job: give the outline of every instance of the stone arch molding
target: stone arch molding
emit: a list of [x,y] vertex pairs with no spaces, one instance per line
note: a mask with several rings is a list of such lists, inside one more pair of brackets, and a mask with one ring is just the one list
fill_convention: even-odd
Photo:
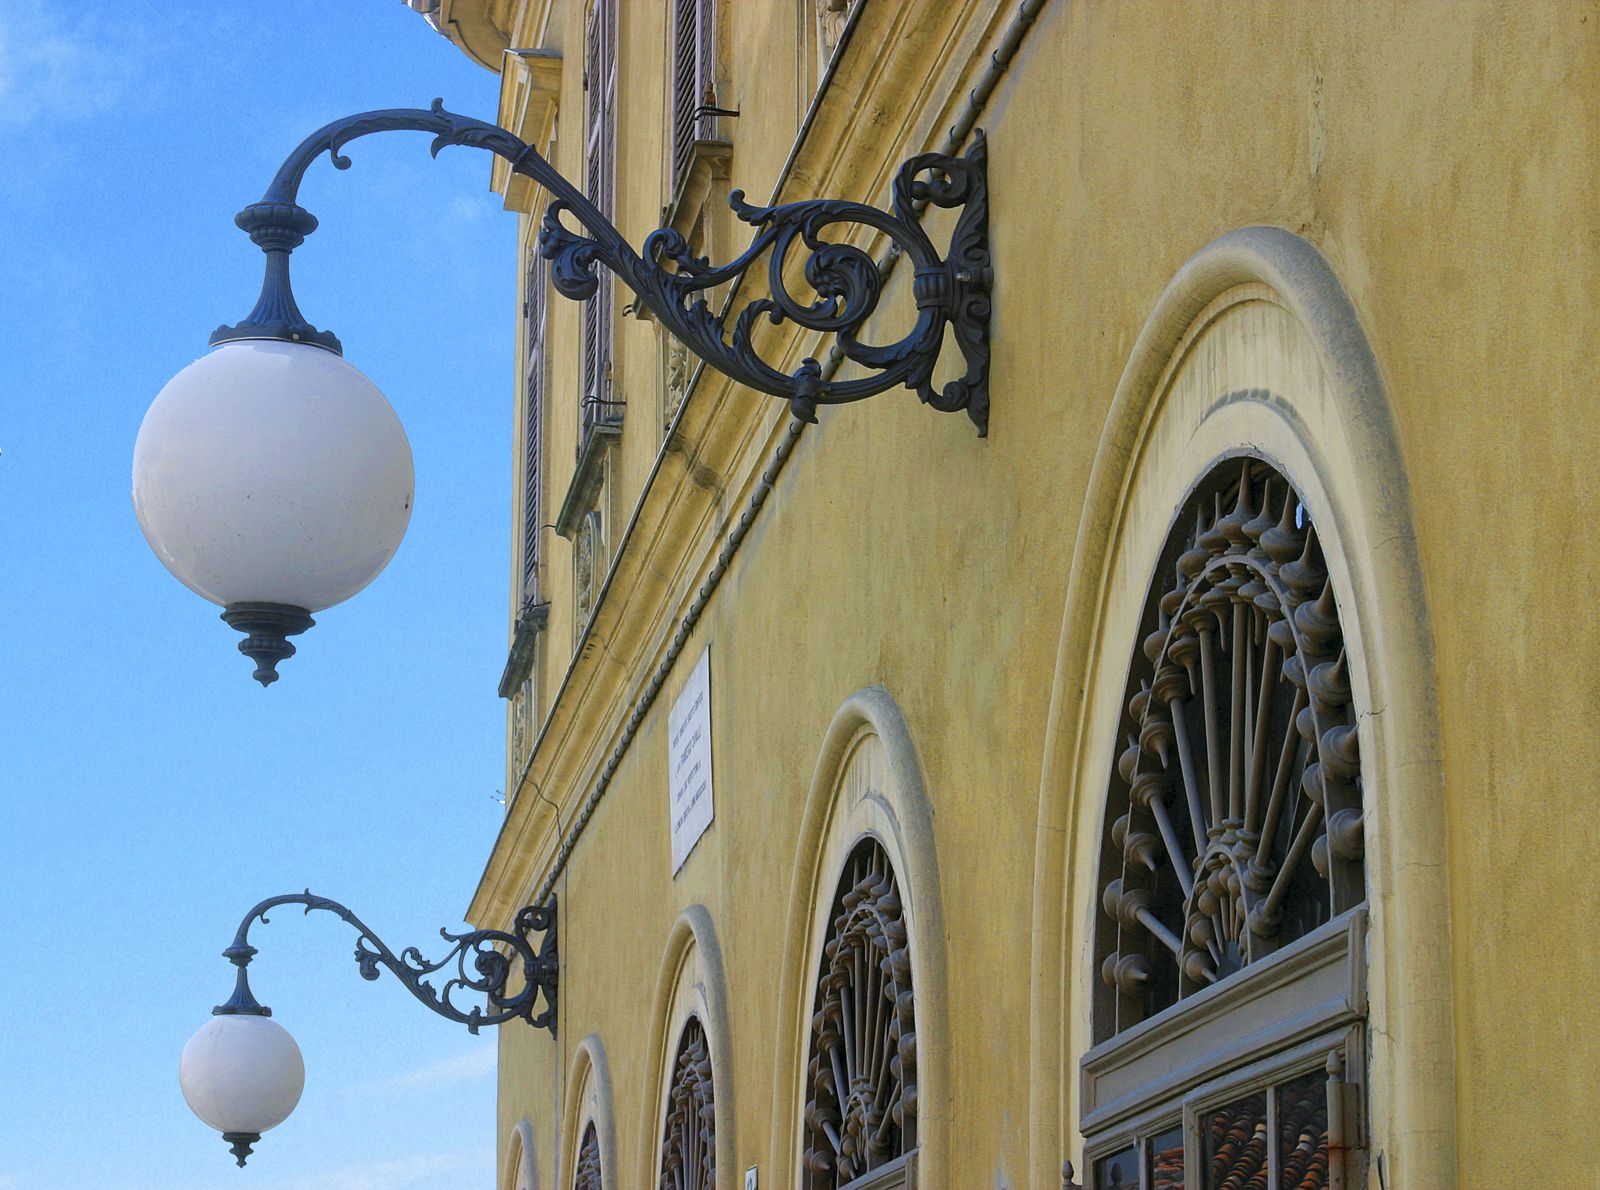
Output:
[[502,1166],[500,1183],[504,1190],[540,1190],[539,1174],[534,1135],[531,1121],[524,1116],[515,1126],[510,1135],[504,1162]]
[[1434,652],[1404,462],[1386,390],[1354,309],[1327,262],[1311,243],[1279,228],[1250,227],[1222,236],[1189,260],[1167,286],[1137,340],[1103,425],[1075,542],[1043,756],[1035,863],[1030,1159],[1034,1185],[1050,1185],[1079,1143],[1078,1062],[1088,1046],[1096,863],[1127,665],[1146,591],[1172,515],[1189,488],[1226,454],[1256,453],[1286,474],[1313,508],[1347,623],[1364,769],[1370,760],[1367,848],[1372,928],[1369,948],[1372,1146],[1383,1153],[1389,1185],[1455,1185],[1454,1049],[1442,755],[1434,683]]
[[869,834],[880,842],[894,867],[903,902],[911,955],[918,1047],[919,1185],[948,1185],[950,1118],[949,1022],[944,925],[932,810],[909,729],[892,695],[877,685],[855,692],[840,706],[828,728],[806,796],[791,884],[783,965],[774,982],[780,990],[771,1130],[772,1190],[796,1190],[800,1183],[801,1132],[813,997],[830,910],[844,863],[857,842]]
[[557,1187],[573,1186],[580,1145],[585,1130],[590,1123],[594,1124],[600,1154],[602,1181],[607,1190],[621,1185],[613,1109],[614,1099],[613,1088],[604,1046],[598,1033],[591,1033],[580,1042],[572,1057],[565,1085],[569,1092],[562,1109],[562,1148]]
[[720,1190],[735,1190],[742,1185],[742,1173],[736,1166],[735,1125],[732,1050],[725,969],[711,914],[704,905],[694,904],[682,911],[670,932],[657,979],[649,1034],[647,1076],[650,1081],[644,1089],[636,1186],[658,1185],[668,1088],[681,1034],[690,1017],[699,1018],[710,1050],[716,1119],[716,1184]]

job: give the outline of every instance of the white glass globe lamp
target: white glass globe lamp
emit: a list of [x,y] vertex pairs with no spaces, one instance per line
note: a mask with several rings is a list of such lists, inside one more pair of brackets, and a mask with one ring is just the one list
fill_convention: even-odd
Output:
[[134,450],[132,502],[146,539],[163,564],[192,590],[224,609],[222,618],[247,636],[238,648],[258,663],[254,676],[265,686],[277,679],[276,664],[296,651],[286,638],[313,626],[311,615],[357,594],[378,575],[397,550],[410,518],[414,481],[411,449],[400,421],[379,389],[334,349],[285,339],[243,338],[227,341],[185,368],[162,389],[144,418]]
[[179,1082],[188,1106],[203,1122],[222,1133],[241,1168],[261,1134],[283,1122],[297,1105],[304,1086],[304,1067],[299,1048],[289,1032],[258,1008],[255,1012],[218,1012],[192,1036],[181,1052]]

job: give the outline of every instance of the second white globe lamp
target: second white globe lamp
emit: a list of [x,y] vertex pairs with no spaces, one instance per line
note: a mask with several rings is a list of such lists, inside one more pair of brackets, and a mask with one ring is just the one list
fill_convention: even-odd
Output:
[[266,1014],[224,1013],[213,1016],[186,1044],[180,1060],[180,1087],[189,1106],[202,1121],[222,1133],[241,1168],[261,1134],[283,1122],[297,1105],[304,1086],[304,1064],[297,1044],[290,1033]]

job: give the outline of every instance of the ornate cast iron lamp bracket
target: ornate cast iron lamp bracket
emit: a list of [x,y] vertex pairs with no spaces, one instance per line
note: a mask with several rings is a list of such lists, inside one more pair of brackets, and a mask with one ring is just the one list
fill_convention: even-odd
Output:
[[[518,1018],[556,1034],[558,959],[555,897],[543,906],[526,906],[516,914],[513,931],[479,930],[455,935],[441,928],[441,937],[453,945],[439,960],[426,960],[415,946],[396,954],[345,905],[306,891],[300,894],[286,894],[265,899],[247,913],[224,956],[238,968],[234,992],[227,1002],[214,1008],[213,1015],[271,1015],[271,1010],[255,1000],[248,983],[247,966],[257,952],[247,939],[254,921],[268,922],[267,912],[281,905],[294,904],[335,914],[358,930],[355,958],[363,979],[377,980],[380,966],[395,974],[415,998],[437,1014],[466,1025],[470,1033]],[[463,1010],[453,1002],[455,993],[483,994],[487,1003]],[[427,977],[443,970],[449,975],[441,989],[436,989]],[[511,991],[512,973],[520,967],[521,989]],[[542,994],[544,1008],[534,1011]],[[536,946],[532,935],[542,935]]]
[[[736,189],[729,204],[756,232],[746,252],[720,267],[692,254],[684,235],[668,227],[653,232],[636,253],[607,218],[531,146],[497,125],[448,112],[437,99],[430,109],[377,110],[334,121],[310,136],[285,160],[261,201],[241,210],[235,221],[267,255],[266,275],[257,305],[239,325],[219,327],[210,342],[266,338],[302,341],[340,352],[338,338],[307,323],[290,289],[288,258],[318,224],[295,200],[305,169],[324,151],[341,170],[351,163],[339,150],[358,137],[394,129],[432,132],[432,153],[456,144],[487,149],[553,194],[538,239],[558,292],[581,301],[597,291],[596,266],[608,267],[668,330],[711,366],[742,384],[788,401],[795,416],[814,423],[817,405],[853,402],[902,385],[940,412],[966,411],[981,436],[987,434],[991,257],[988,244],[985,140],[980,130],[965,155],[920,154],[903,163],[893,184],[891,211],[845,200],[816,199],[765,207],[752,205]],[[865,344],[859,336],[879,305],[885,275],[861,247],[823,238],[834,225],[868,227],[886,236],[912,262],[916,322],[904,337],[887,345]],[[841,354],[865,373],[846,379],[825,378],[815,357],[788,374],[762,360],[753,341],[761,319],[834,334]],[[705,294],[749,270],[767,254],[770,295],[747,303],[728,324],[729,312],[714,313]],[[922,204],[959,210],[947,255],[940,256],[917,218]],[[803,302],[788,291],[783,274],[797,240],[806,253],[802,274],[817,300]],[[961,377],[937,385],[934,373],[947,328],[962,354]],[[582,234],[563,223],[567,213],[583,228]]]

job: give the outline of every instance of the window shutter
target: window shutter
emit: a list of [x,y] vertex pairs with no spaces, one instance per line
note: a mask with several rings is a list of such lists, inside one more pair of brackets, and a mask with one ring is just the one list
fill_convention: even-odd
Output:
[[[715,0],[696,0],[697,30],[697,91],[699,104],[711,103],[714,97],[716,43],[714,18]],[[704,116],[695,135],[701,139],[709,139],[714,133],[716,117]]]
[[543,521],[542,502],[542,435],[544,400],[545,293],[548,264],[536,247],[532,251],[528,274],[525,306],[526,328],[523,475],[522,592],[524,600],[536,599],[538,591],[540,529]]
[[714,49],[713,0],[674,0],[673,87],[673,183],[675,188],[689,167],[694,140],[713,137],[716,117],[695,115],[696,109],[711,102],[714,91]]
[[[615,165],[616,13],[615,0],[596,0],[588,21],[586,43],[586,149],[585,180],[586,196],[608,218],[615,220]],[[613,408],[607,379],[612,346],[613,283],[610,272],[602,267],[598,272],[599,285],[596,294],[585,303],[583,317],[581,419],[580,451],[597,422],[610,419]]]
[[694,110],[699,105],[698,68],[698,0],[675,0],[673,130],[673,177],[675,186],[682,178],[688,166],[695,132]]

